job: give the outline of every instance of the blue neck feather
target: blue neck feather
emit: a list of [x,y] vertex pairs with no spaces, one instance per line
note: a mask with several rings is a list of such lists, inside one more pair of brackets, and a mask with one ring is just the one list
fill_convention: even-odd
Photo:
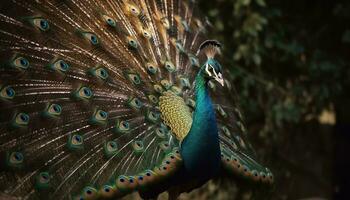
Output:
[[196,106],[193,117],[193,122],[190,131],[181,144],[181,153],[184,161],[184,165],[189,174],[206,179],[212,177],[218,172],[220,164],[220,149],[219,144],[218,131],[215,114],[208,90],[207,85],[208,80],[205,76],[204,71],[204,66],[197,75],[195,84]]

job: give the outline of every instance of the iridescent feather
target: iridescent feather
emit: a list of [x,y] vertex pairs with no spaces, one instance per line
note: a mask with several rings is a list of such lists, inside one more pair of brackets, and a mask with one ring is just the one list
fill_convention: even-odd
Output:
[[[91,199],[121,197],[137,190],[144,197],[156,197],[158,193],[168,190],[173,191],[185,192],[203,184],[195,181],[190,188],[175,178],[183,175],[183,163],[180,144],[191,127],[192,122],[191,113],[196,107],[194,88],[194,81],[201,65],[207,61],[207,57],[199,51],[202,43],[207,40],[205,33],[208,24],[202,22],[197,10],[195,1],[131,0],[115,1],[83,0],[8,0],[0,2],[0,157],[1,161],[0,184],[0,197],[21,197],[25,199]],[[256,162],[256,156],[248,141],[240,113],[233,95],[234,90],[227,75],[224,88],[212,82],[210,91],[217,117],[221,152],[222,157],[221,166],[223,173],[230,174],[232,178],[242,178],[252,182],[265,183],[273,183],[273,177],[271,171]],[[170,93],[176,97],[168,99],[169,109],[175,109],[171,106],[181,105],[181,109],[176,111],[173,119],[163,119],[167,112],[160,108],[159,100],[167,98]],[[223,73],[228,74],[228,70],[224,66]],[[180,127],[181,121],[186,126]]]

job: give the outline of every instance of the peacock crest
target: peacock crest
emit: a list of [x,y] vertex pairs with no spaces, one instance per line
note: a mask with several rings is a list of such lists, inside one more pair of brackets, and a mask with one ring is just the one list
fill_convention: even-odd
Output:
[[[204,104],[196,95],[198,91],[196,77],[202,75],[205,81],[203,90],[209,90],[212,102],[208,108],[213,110],[215,122],[214,137],[220,146],[220,160],[218,164],[221,171],[233,179],[238,178],[261,184],[274,182],[270,170],[257,162],[255,153],[247,140],[242,118],[233,96],[234,92],[229,76],[224,77],[220,74],[228,74],[228,70],[212,57],[218,52],[218,42],[206,38],[208,24],[203,21],[197,10],[195,1],[131,0],[116,1],[48,0],[9,0],[0,3],[0,157],[1,161],[0,186],[0,197],[19,197],[29,199],[86,199],[119,198],[137,190],[143,198],[154,198],[160,193],[175,187],[180,189],[188,182],[197,182],[196,177],[187,176],[186,164],[182,154],[185,147],[182,143],[189,135],[196,135],[193,125],[195,119]],[[221,86],[210,76],[219,78]],[[189,188],[177,190],[185,192]]]

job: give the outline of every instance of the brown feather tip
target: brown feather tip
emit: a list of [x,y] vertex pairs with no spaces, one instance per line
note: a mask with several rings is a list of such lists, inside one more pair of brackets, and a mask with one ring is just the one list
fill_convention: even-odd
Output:
[[199,48],[199,52],[204,52],[204,53],[207,57],[208,58],[214,58],[216,54],[220,54],[220,49],[222,45],[217,41],[215,40],[206,40],[201,44]]

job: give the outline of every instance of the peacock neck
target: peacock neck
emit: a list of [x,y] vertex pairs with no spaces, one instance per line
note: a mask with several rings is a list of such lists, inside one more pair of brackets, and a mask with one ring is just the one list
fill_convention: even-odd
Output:
[[183,141],[181,147],[181,152],[187,172],[193,176],[204,178],[212,177],[218,171],[220,163],[220,151],[218,133],[215,114],[210,98],[207,86],[208,81],[205,77],[203,69],[197,74],[195,82],[196,107],[194,112],[192,125],[190,131]]
[[195,81],[195,96],[197,104],[196,106],[195,113],[196,113],[202,109],[198,109],[198,106],[202,107],[205,106],[208,100],[210,101],[209,95],[208,92],[207,83],[208,81],[204,78],[202,74],[204,72],[200,71],[197,75]]

